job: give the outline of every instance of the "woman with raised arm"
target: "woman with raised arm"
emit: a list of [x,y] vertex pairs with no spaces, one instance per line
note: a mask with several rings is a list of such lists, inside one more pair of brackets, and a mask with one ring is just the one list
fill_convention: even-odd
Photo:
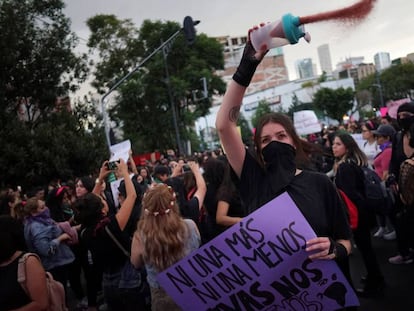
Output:
[[[99,270],[103,271],[102,287],[105,301],[111,310],[131,310],[135,307],[141,310],[145,310],[145,303],[135,301],[140,293],[132,290],[139,287],[130,288],[131,290],[125,291],[126,288],[122,285],[123,270],[129,262],[129,256],[125,255],[130,251],[131,240],[126,228],[137,198],[137,194],[134,185],[129,175],[128,166],[122,158],[116,165],[115,169],[119,177],[124,179],[126,192],[126,196],[116,214],[108,214],[108,206],[106,202],[100,195],[100,187],[98,182],[92,192],[85,195],[79,200],[78,205],[80,212],[80,220],[82,227],[82,237],[86,246],[91,253],[93,262]],[[108,174],[114,171],[107,167],[107,160],[101,166],[98,180],[105,180]],[[137,303],[142,303],[141,307]],[[139,277],[137,274],[137,283]]]
[[[234,171],[240,179],[240,190],[241,198],[246,207],[248,213],[252,212],[273,199],[285,191],[290,195],[318,237],[306,241],[306,250],[311,253],[309,259],[336,260],[347,278],[350,279],[348,256],[351,250],[351,232],[346,213],[341,202],[334,185],[326,175],[305,169],[309,159],[309,152],[313,147],[298,136],[290,119],[285,115],[278,113],[271,113],[262,117],[257,126],[254,138],[256,155],[246,149],[243,143],[236,124],[245,92],[258,65],[266,53],[266,45],[259,51],[255,51],[248,39],[240,64],[226,92],[216,118],[216,127],[228,160]],[[275,218],[279,215],[276,207]]]

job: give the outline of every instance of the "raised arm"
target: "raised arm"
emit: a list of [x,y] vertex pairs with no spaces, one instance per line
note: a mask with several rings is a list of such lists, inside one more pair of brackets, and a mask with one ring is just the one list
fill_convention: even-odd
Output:
[[124,178],[126,191],[126,197],[121,206],[119,210],[115,216],[121,230],[124,230],[129,218],[135,203],[137,196],[135,188],[129,175],[128,169],[127,165],[123,159],[121,159],[119,164],[117,164],[119,175]]
[[144,246],[139,235],[139,231],[135,231],[132,242],[131,249],[131,258],[130,256],[131,263],[134,267],[138,269],[139,268],[144,264],[143,260]]
[[201,173],[199,165],[196,161],[189,161],[188,164],[190,168],[194,175],[196,183],[197,190],[194,194],[194,196],[198,198],[199,204],[199,210],[203,206],[205,197],[207,190],[206,182],[205,182],[204,178]]
[[236,72],[233,76],[233,80],[229,84],[225,94],[220,108],[217,114],[216,123],[216,127],[225,153],[229,162],[236,174],[240,177],[246,150],[241,137],[237,129],[237,123],[244,94],[255,72],[256,68],[266,53],[266,48],[264,45],[263,50],[256,52],[248,40],[245,47],[242,58]]

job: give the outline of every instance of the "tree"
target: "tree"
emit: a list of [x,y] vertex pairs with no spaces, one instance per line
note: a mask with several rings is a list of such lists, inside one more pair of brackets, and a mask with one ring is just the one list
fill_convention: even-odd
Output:
[[314,95],[313,101],[315,108],[320,110],[326,112],[327,116],[338,121],[338,122],[342,122],[342,118],[348,111],[352,109],[353,105],[354,97],[354,91],[350,88],[345,89],[341,87],[337,89],[323,88],[319,89]]
[[310,105],[305,103],[304,103],[299,100],[296,94],[295,93],[292,97],[292,104],[289,108],[287,112],[286,112],[293,121],[293,117],[294,113],[295,112],[303,110],[312,109],[308,107]]
[[55,178],[65,179],[88,174],[100,166],[101,161],[108,157],[104,139],[101,131],[88,122],[90,115],[96,113],[87,102],[71,104],[67,99],[70,92],[76,90],[87,74],[86,55],[76,56],[73,51],[77,43],[77,36],[70,31],[70,22],[63,13],[64,3],[58,0],[50,1],[29,0],[23,1],[2,0],[0,4],[0,74],[0,144],[4,146],[0,160],[0,186],[19,184],[26,188],[36,185],[44,185]]
[[[357,92],[370,92],[373,107],[379,108],[381,103],[385,103],[390,100],[395,100],[407,97],[411,97],[412,91],[414,88],[414,63],[410,62],[405,64],[399,64],[391,66],[380,73],[375,73],[361,80],[357,87]],[[382,95],[383,97],[382,102],[380,97]]]
[[63,13],[64,3],[60,1],[23,1],[3,0],[0,5],[0,59],[0,102],[2,110],[7,110],[24,113],[24,118],[32,129],[41,123],[43,118],[54,109],[57,96],[66,96],[71,91],[75,90],[80,82],[86,78],[86,63],[84,58],[76,56],[72,51],[77,43],[77,36],[70,31],[70,23]]
[[261,100],[260,102],[259,100],[258,106],[253,115],[251,119],[252,124],[253,128],[256,128],[261,117],[266,114],[271,112],[272,111],[270,107],[268,102],[265,100]]
[[248,122],[243,115],[244,114],[240,114],[240,116],[237,122],[237,124],[240,128],[240,130],[242,138],[244,144],[248,146],[252,146],[253,141],[252,140],[253,134]]
[[[139,68],[138,72],[132,76],[119,87],[117,97],[113,100],[116,104],[109,111],[111,118],[122,127],[126,137],[142,152],[152,151],[156,149],[176,149],[175,128],[174,128],[172,108],[175,106],[180,137],[182,141],[190,140],[192,136],[189,129],[193,126],[195,120],[199,117],[207,114],[214,94],[223,94],[225,90],[225,83],[213,73],[224,66],[222,46],[214,39],[202,34],[197,36],[195,42],[191,47],[187,46],[184,36],[178,36],[161,52],[156,54]],[[132,64],[138,65],[146,57],[182,27],[177,23],[145,20],[139,30],[126,21],[120,21],[112,16],[106,16],[98,15],[88,20],[88,25],[100,26],[90,28],[92,33],[89,46],[98,50],[101,57],[96,66],[97,85],[111,86],[105,81],[115,81],[125,73],[131,70]],[[199,101],[193,99],[193,91],[202,89],[201,78],[206,78],[208,87],[208,98]],[[107,27],[105,23],[99,20],[111,19],[111,27]],[[128,46],[128,42],[133,42],[132,46],[137,48],[131,50]],[[169,80],[166,76],[166,68],[168,68]],[[168,92],[168,86],[171,92],[171,99]],[[114,49],[114,45],[120,48]],[[120,66],[115,64],[125,64]]]
[[388,100],[392,100],[399,99],[407,97],[411,97],[412,91],[414,88],[414,63],[410,61],[409,63],[392,66],[380,73],[381,86],[383,89],[383,94],[385,102]]
[[69,180],[79,176],[88,175],[99,167],[104,159],[108,159],[108,153],[104,141],[103,132],[100,128],[93,127],[84,122],[88,120],[80,115],[91,115],[91,111],[87,111],[94,106],[86,106],[81,102],[75,105],[76,113],[71,113],[64,110],[53,114],[43,120],[36,128],[31,130],[29,124],[13,118],[0,128],[0,144],[8,147],[3,149],[0,159],[0,166],[1,186],[8,184],[16,186],[18,184],[26,189],[34,185],[44,185],[53,179]]

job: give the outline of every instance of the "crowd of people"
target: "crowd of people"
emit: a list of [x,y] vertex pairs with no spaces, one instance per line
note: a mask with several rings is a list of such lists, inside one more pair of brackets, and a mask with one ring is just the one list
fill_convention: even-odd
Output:
[[[280,113],[268,113],[260,119],[253,138],[254,148],[248,148],[243,142],[237,129],[237,122],[243,97],[257,66],[267,50],[255,51],[248,41],[239,66],[227,90],[217,116],[216,125],[225,153],[221,149],[185,157],[165,156],[153,163],[137,166],[131,156],[127,161],[121,160],[112,167],[104,160],[97,175],[84,176],[47,185],[33,185],[33,189],[2,189],[0,195],[0,310],[43,310],[47,304],[44,272],[49,271],[64,287],[67,294],[77,298],[76,310],[180,310],[180,308],[159,284],[155,276],[217,236],[272,199],[285,192],[289,194],[318,237],[306,241],[306,249],[311,260],[334,260],[361,298],[383,295],[385,280],[371,241],[376,237],[396,241],[396,256],[389,258],[389,264],[408,264],[413,262],[414,237],[414,102],[402,104],[397,110],[397,118],[379,117],[338,127],[329,127],[316,134],[304,137],[298,135],[289,117]],[[371,167],[381,179],[390,198],[387,208],[379,212],[367,208],[362,167]],[[28,251],[39,255],[40,261],[33,257],[27,262],[28,276],[28,293],[23,291],[17,280],[18,261]],[[355,251],[360,252],[367,273],[358,280],[352,280],[348,256]],[[358,226],[351,228],[345,203],[337,190],[342,190],[358,209]],[[362,134],[363,144],[357,144],[355,133]],[[284,217],[275,210],[274,217]],[[110,187],[117,181],[118,188]]]

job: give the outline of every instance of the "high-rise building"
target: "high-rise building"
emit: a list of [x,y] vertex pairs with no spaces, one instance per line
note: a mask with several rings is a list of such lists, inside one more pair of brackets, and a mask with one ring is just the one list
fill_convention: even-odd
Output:
[[299,79],[302,79],[311,78],[315,76],[313,63],[311,58],[304,58],[306,59],[298,60],[295,62],[296,72]]
[[332,64],[329,46],[328,44],[323,44],[317,48],[320,66],[322,72],[326,72],[327,75],[331,75],[332,73]]
[[377,71],[381,71],[391,66],[391,62],[390,55],[388,52],[379,52],[374,55],[374,60],[375,66]]

